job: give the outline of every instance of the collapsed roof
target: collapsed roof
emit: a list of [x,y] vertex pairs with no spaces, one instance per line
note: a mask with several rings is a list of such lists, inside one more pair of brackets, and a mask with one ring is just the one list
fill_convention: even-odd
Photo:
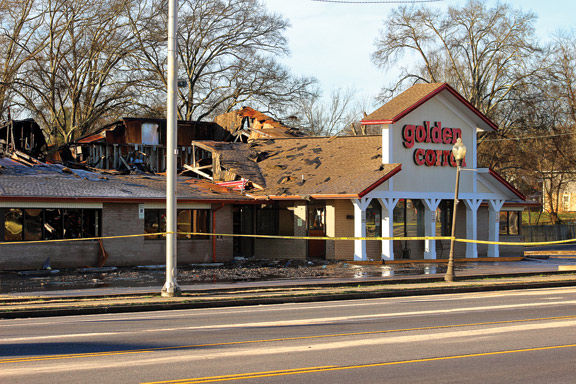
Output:
[[[0,192],[3,199],[18,198],[32,198],[36,201],[63,199],[109,201],[131,201],[164,200],[166,195],[166,184],[165,177],[160,175],[121,175],[105,174],[77,169],[71,169],[59,164],[38,163],[30,165],[6,158],[0,158]],[[177,196],[180,201],[187,201],[206,200],[210,201],[247,200],[247,198],[236,192],[203,180],[179,176],[177,186]]]
[[301,137],[305,134],[295,128],[291,128],[276,120],[271,117],[249,107],[244,107],[239,110],[234,111],[217,116],[214,121],[219,125],[230,132],[239,139],[243,137],[249,141],[261,138],[280,138]]
[[[401,170],[400,164],[383,164],[381,154],[381,136],[346,136],[344,137],[313,137],[284,139],[256,140],[250,144],[238,143],[193,142],[195,144],[213,152],[213,157],[220,160],[212,166],[233,173],[228,175],[250,180],[257,187],[249,191],[250,196],[258,198],[297,198],[330,196],[335,197],[359,197]],[[219,174],[217,169],[214,174]]]

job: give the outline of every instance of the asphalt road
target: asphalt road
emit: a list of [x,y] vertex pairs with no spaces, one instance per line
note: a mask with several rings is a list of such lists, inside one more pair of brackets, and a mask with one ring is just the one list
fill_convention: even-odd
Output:
[[0,383],[196,383],[219,382],[250,383],[543,383],[572,383],[576,381],[576,288],[548,289],[299,304],[140,313],[9,320],[0,320]]

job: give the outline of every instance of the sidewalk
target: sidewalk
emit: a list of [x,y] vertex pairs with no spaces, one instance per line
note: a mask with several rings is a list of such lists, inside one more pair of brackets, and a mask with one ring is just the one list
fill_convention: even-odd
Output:
[[[557,263],[536,261],[525,263],[498,263],[484,264],[459,271],[456,283],[445,283],[442,274],[432,274],[413,276],[372,276],[368,274],[354,278],[322,278],[258,281],[231,283],[206,283],[181,286],[183,293],[181,297],[165,298],[160,296],[161,286],[149,287],[125,287],[0,294],[0,318],[13,318],[150,311],[159,310],[224,307],[231,306],[277,304],[284,303],[425,295],[554,287],[576,286],[576,264],[562,260]],[[390,270],[381,267],[359,269],[385,272]],[[571,271],[558,271],[559,266],[570,267]]]

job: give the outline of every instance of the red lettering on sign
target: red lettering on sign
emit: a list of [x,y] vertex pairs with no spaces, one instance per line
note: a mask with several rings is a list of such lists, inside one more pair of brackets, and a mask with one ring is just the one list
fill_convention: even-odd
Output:
[[442,142],[442,136],[441,123],[439,122],[435,122],[435,124],[431,131],[432,141],[434,143],[441,144]]
[[[409,149],[414,147],[415,143],[455,144],[458,138],[462,138],[462,130],[459,128],[443,128],[441,121],[435,121],[433,126],[429,121],[424,121],[422,125],[417,125],[407,124],[403,126],[402,131],[403,146]],[[413,157],[414,162],[418,165],[435,166],[449,166],[456,167],[456,162],[450,150],[418,148],[414,150]],[[463,158],[461,166],[466,167],[466,160]]]
[[442,155],[443,151],[441,150],[436,150],[436,159],[435,166],[441,166],[442,164]]
[[425,160],[426,166],[432,166],[435,164],[436,160],[436,152],[433,150],[426,150],[425,155]]
[[415,125],[405,125],[402,130],[403,141],[403,145],[407,148],[411,148],[414,146],[415,142]]
[[420,126],[422,125],[416,127],[416,141],[420,143],[425,141],[426,137],[426,132],[424,126]]
[[414,162],[418,165],[424,165],[425,163],[424,156],[425,152],[424,149],[419,148],[414,151]]
[[450,164],[452,167],[456,167],[457,165],[456,161],[453,154],[451,152],[450,154]]
[[461,129],[457,128],[453,128],[453,137],[452,144],[455,144],[457,140],[457,139],[462,137],[462,133]]
[[443,150],[443,162],[442,166],[449,166],[450,164],[450,162],[451,150]]
[[452,142],[452,130],[450,129],[445,129],[442,131],[443,135],[443,143],[446,144],[451,144]]

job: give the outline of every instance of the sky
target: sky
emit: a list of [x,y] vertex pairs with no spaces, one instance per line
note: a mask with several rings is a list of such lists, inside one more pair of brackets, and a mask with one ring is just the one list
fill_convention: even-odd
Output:
[[[372,63],[370,56],[374,49],[374,42],[389,12],[398,5],[390,4],[342,4],[319,2],[308,0],[262,0],[269,10],[282,15],[290,21],[291,26],[286,35],[289,43],[290,56],[282,60],[294,74],[312,76],[318,79],[319,85],[325,96],[338,89],[353,89],[361,103],[371,102],[376,97],[383,86],[396,81],[399,74],[392,69],[385,72]],[[559,29],[567,30],[575,28],[576,0],[510,0],[507,2],[515,8],[533,12],[537,15],[536,34],[543,40],[549,39]],[[445,0],[440,2],[427,4],[427,6],[445,8],[450,5],[462,5],[467,0]],[[496,1],[490,0],[489,4],[494,5]]]

